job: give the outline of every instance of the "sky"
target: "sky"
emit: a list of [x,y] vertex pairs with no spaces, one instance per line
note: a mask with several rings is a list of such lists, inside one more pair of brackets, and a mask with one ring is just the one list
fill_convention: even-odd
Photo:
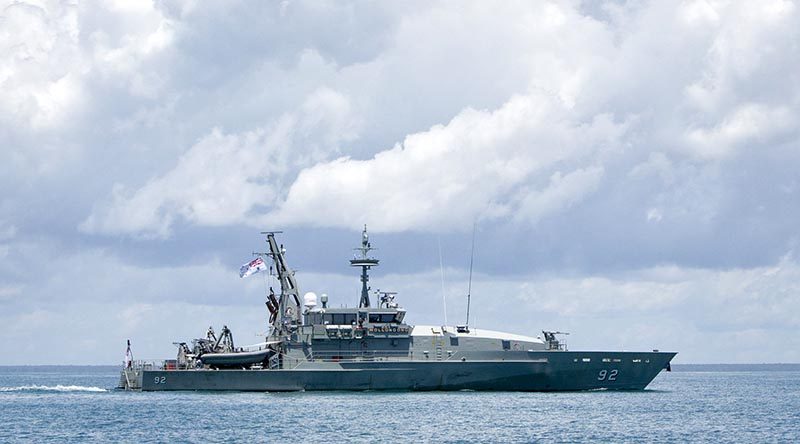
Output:
[[239,344],[262,342],[268,315],[263,300],[271,279],[264,273],[240,280],[238,267],[266,248],[261,230],[278,230],[302,292],[328,293],[332,306],[358,304],[358,270],[347,266],[365,223],[382,264],[371,272],[371,288],[395,291],[410,324],[464,324],[473,226],[475,241],[470,325],[536,337],[543,329],[566,331],[570,350],[677,350],[677,363],[800,362],[800,5],[792,1],[613,1],[203,2],[191,0],[69,2],[4,0],[0,2],[0,320],[6,345],[0,364],[119,364],[130,338],[136,359],[173,358],[175,342],[203,336],[208,326],[230,326]]

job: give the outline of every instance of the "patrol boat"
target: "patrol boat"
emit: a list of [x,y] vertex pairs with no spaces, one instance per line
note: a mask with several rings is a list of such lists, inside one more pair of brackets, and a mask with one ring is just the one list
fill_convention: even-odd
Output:
[[369,254],[372,249],[365,225],[360,248],[350,265],[361,269],[361,294],[358,308],[329,308],[326,294],[321,295],[319,307],[315,293],[305,293],[302,302],[294,273],[287,264],[283,246],[278,244],[275,237],[279,232],[264,232],[269,249],[264,255],[272,260],[275,274],[280,283],[280,293],[276,295],[271,287],[267,297],[270,331],[265,342],[249,347],[236,347],[230,330],[224,326],[218,337],[210,327],[205,337],[178,344],[178,359],[163,361],[127,361],[122,370],[119,385],[120,389],[152,391],[195,390],[231,391],[370,390],[472,390],[519,391],[642,390],[664,369],[668,369],[675,352],[643,351],[570,351],[559,337],[561,332],[543,331],[541,336],[527,336],[461,326],[412,326],[405,322],[406,312],[398,303],[395,292],[377,292],[374,307],[370,296],[369,271],[380,262]]

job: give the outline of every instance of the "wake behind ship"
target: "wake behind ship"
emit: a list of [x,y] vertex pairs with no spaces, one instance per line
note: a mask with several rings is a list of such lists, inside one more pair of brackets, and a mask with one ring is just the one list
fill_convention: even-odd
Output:
[[[349,262],[351,266],[361,268],[361,295],[358,308],[330,308],[325,294],[321,295],[319,307],[316,295],[308,293],[301,299],[294,273],[286,263],[285,250],[275,239],[276,232],[264,232],[270,251],[262,256],[272,260],[274,272],[280,283],[280,293],[276,295],[271,287],[267,297],[270,332],[265,342],[247,347],[235,347],[232,332],[224,326],[219,335],[210,327],[205,337],[178,343],[177,359],[157,362],[133,361],[128,357],[120,376],[119,389],[157,391],[182,390],[242,391],[355,390],[483,390],[506,391],[566,391],[599,389],[620,390],[642,390],[664,369],[668,369],[675,352],[569,351],[558,337],[559,332],[543,331],[541,337],[526,336],[462,326],[413,326],[405,323],[406,312],[395,299],[396,292],[377,292],[374,307],[369,292],[369,269],[379,265],[379,260],[369,255],[372,249],[365,226],[358,255]],[[261,256],[242,267],[242,277],[267,269]]]

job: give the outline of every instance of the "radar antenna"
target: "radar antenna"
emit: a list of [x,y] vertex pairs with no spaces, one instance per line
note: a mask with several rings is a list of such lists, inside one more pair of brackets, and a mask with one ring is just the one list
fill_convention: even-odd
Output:
[[350,261],[351,266],[357,267],[361,267],[362,271],[361,276],[362,287],[361,296],[359,303],[359,308],[365,308],[370,307],[369,288],[367,284],[369,280],[368,271],[372,266],[378,266],[379,260],[368,255],[369,252],[376,249],[371,247],[367,231],[367,227],[365,223],[362,235],[362,242],[361,247],[355,248],[353,249],[362,253]]

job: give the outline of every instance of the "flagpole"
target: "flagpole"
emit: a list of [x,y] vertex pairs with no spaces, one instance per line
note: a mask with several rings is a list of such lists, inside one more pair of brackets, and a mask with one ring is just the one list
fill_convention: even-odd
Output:
[[128,339],[127,342],[127,347],[125,357],[125,365],[128,369],[132,366],[133,358],[131,347],[130,339]]

